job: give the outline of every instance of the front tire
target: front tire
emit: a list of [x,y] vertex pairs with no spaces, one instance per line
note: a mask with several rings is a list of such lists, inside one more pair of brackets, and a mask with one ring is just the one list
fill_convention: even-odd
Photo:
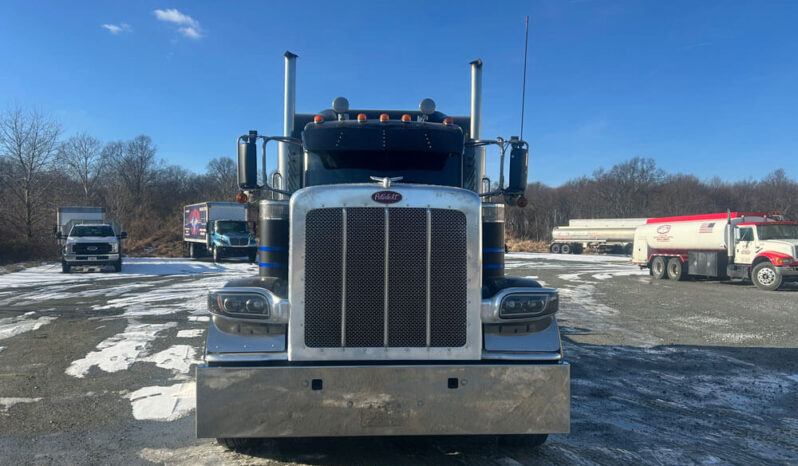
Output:
[[259,439],[247,438],[216,438],[217,442],[221,445],[229,450],[238,452],[242,451],[247,450],[257,445],[260,441]]
[[115,272],[121,272],[122,268],[122,259],[120,258],[113,266]]
[[665,260],[662,256],[657,256],[652,260],[651,265],[651,272],[653,277],[657,279],[663,279],[666,274],[666,267]]
[[570,245],[568,244],[562,244],[561,249],[561,253],[564,254],[571,254],[572,249]]
[[761,262],[754,267],[751,274],[751,278],[755,286],[760,289],[770,291],[774,291],[781,287],[783,280],[782,276],[770,262]]
[[548,434],[523,434],[521,435],[503,435],[499,437],[499,441],[500,445],[508,446],[527,447],[536,448],[544,444],[547,440]]
[[71,269],[71,266],[65,262],[62,262],[62,273],[70,273]]
[[220,251],[218,247],[214,246],[213,249],[212,253],[213,255],[213,262],[215,263],[220,262],[221,258],[221,256]]
[[684,270],[684,264],[679,258],[673,257],[667,263],[667,275],[669,279],[678,281],[682,281],[686,278],[686,274]]

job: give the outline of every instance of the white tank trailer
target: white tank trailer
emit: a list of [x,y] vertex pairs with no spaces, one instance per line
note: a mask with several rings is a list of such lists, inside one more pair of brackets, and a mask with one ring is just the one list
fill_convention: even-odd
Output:
[[605,253],[618,253],[631,254],[635,231],[638,226],[646,224],[647,218],[608,218],[606,219],[573,219],[569,221],[569,225],[556,227],[552,231],[552,241],[550,245],[550,252],[567,254],[576,253],[582,253],[585,248],[591,247]]
[[798,223],[786,222],[764,212],[731,212],[724,213],[648,219],[645,225],[639,226],[635,231],[632,261],[642,267],[648,267],[655,278],[664,279],[683,280],[690,276],[726,279],[731,278],[751,279],[758,288],[769,290],[778,289],[783,282],[798,279],[798,251]]

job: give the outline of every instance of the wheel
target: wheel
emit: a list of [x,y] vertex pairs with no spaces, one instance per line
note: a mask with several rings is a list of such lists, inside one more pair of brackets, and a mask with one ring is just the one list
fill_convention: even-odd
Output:
[[550,251],[555,254],[559,254],[561,249],[561,247],[559,243],[552,243],[550,247]]
[[260,441],[259,439],[247,438],[218,438],[216,439],[219,444],[232,451],[240,451],[249,449],[257,445]]
[[663,279],[666,274],[666,268],[665,259],[661,256],[656,256],[652,261],[651,266],[651,272],[653,277],[657,279]]
[[221,260],[221,256],[219,248],[214,246],[212,251],[213,257],[213,262],[218,262]]
[[679,281],[683,281],[687,275],[684,269],[684,263],[678,258],[674,257],[669,259],[667,263],[667,275],[669,279]]
[[626,256],[631,256],[633,252],[633,245],[632,243],[628,243],[623,249],[623,254],[628,255]]
[[770,291],[777,290],[782,285],[783,279],[782,275],[776,270],[772,263],[765,261],[766,262],[761,262],[754,267],[751,274],[751,279],[757,288]]
[[62,273],[70,273],[71,269],[71,266],[65,262],[62,262]]
[[115,272],[120,272],[122,268],[122,262],[121,257],[113,266]]
[[249,254],[249,262],[251,263],[255,263],[257,259],[257,253],[254,252]]
[[506,446],[533,447],[531,448],[542,446],[546,441],[549,434],[527,434],[523,435],[504,435],[499,437],[499,443]]
[[194,243],[189,243],[188,246],[189,254],[189,258],[193,259],[197,258],[197,252]]
[[572,250],[571,245],[569,244],[562,244],[560,250],[561,253],[564,254],[571,254]]

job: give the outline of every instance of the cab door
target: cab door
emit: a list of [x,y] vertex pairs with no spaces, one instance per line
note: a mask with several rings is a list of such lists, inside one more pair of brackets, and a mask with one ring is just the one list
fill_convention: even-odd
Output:
[[738,227],[736,238],[737,238],[735,248],[735,263],[740,264],[750,264],[753,260],[755,253],[755,239],[753,227]]

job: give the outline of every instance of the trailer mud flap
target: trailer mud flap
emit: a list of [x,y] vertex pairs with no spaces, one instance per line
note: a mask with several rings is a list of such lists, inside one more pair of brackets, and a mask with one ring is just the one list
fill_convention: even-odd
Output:
[[246,367],[197,367],[197,437],[291,437],[346,436],[560,433],[569,432],[570,412],[570,383],[569,366],[565,363],[553,364],[352,366]]

